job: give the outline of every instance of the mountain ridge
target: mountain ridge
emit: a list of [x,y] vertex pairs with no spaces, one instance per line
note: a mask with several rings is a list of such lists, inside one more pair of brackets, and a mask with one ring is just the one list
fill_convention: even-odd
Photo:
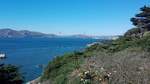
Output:
[[55,37],[58,35],[52,34],[47,34],[39,32],[32,31],[26,30],[15,30],[8,28],[3,28],[5,29],[0,29],[0,38],[23,38],[28,37],[33,38],[37,37],[35,38],[39,37],[37,38],[48,37]]
[[120,35],[116,35],[112,36],[114,35],[110,36],[95,36],[82,34],[68,35],[67,36],[63,35],[49,34],[47,34],[39,32],[27,30],[16,30],[9,28],[2,28],[4,29],[0,29],[0,38],[74,38],[89,39],[107,39],[111,40],[112,39],[120,37],[118,36]]

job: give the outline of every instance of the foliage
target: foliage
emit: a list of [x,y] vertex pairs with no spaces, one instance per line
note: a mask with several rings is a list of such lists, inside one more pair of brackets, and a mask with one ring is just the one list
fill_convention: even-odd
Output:
[[45,70],[41,79],[41,81],[42,81],[46,80],[50,78],[51,80],[52,82],[53,80],[53,84],[66,84],[67,81],[66,81],[68,78],[68,74],[74,70],[75,69],[79,68],[79,63],[80,65],[82,61],[81,61],[84,56],[82,52],[73,52],[75,53],[66,54],[62,56],[58,56],[55,58],[54,59],[54,60],[49,63]]
[[125,36],[140,37],[142,37],[144,33],[144,32],[149,31],[150,31],[150,7],[146,6],[142,7],[140,10],[141,12],[140,13],[135,15],[135,17],[131,18],[131,22],[132,22],[135,27],[136,25],[136,28],[133,28],[129,30],[125,33]]
[[128,37],[130,36],[135,37],[139,37],[137,36],[141,33],[141,29],[139,28],[133,28],[129,30],[125,33],[125,35],[123,36]]
[[1,64],[0,67],[0,84],[22,84],[23,82],[23,78],[21,74],[19,72],[18,68],[15,66],[11,65],[7,65]]
[[146,6],[142,7],[140,10],[141,12],[140,13],[135,15],[135,17],[131,18],[131,21],[133,24],[134,25],[138,28],[140,28],[144,30],[145,32],[145,30],[148,31],[150,30],[150,7]]

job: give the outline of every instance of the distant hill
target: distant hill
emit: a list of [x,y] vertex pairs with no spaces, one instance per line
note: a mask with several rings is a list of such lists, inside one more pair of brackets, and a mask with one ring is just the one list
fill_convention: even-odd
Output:
[[26,38],[24,37],[32,38],[37,38],[50,37],[56,37],[56,35],[52,34],[46,34],[38,32],[31,31],[25,30],[21,30],[19,31],[11,29],[0,29],[0,38]]
[[51,38],[55,37],[60,38],[74,38],[89,39],[107,39],[109,40],[120,37],[118,36],[93,36],[81,34],[72,35],[64,36],[66,35],[62,36],[61,36],[53,34],[47,34],[39,32],[32,31],[26,30],[21,30],[19,31],[11,29],[6,28],[4,29],[0,29],[0,38]]

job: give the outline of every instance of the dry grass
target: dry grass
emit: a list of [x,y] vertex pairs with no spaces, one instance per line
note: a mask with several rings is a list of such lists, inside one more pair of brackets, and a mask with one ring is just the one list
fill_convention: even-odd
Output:
[[[131,48],[133,49],[128,49],[115,53],[111,54],[102,52],[98,52],[93,56],[86,59],[84,63],[79,70],[75,70],[72,74],[70,78],[72,82],[73,81],[79,79],[80,83],[80,84],[150,84],[150,55],[149,53],[144,51],[139,48]],[[79,83],[75,83],[74,81],[74,84],[79,84]]]

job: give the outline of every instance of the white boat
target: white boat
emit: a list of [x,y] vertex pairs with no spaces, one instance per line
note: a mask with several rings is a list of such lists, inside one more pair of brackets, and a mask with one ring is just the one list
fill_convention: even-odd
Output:
[[3,53],[0,53],[0,59],[5,59],[6,57],[7,56]]

